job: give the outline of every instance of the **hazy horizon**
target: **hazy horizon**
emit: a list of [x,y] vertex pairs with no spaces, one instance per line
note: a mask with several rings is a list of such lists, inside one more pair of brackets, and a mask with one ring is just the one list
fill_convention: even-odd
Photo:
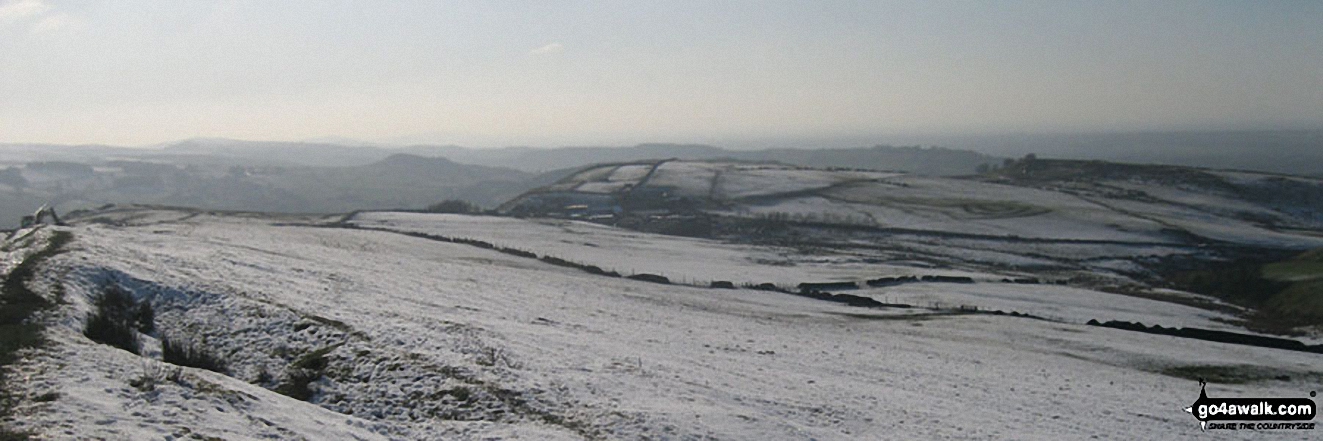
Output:
[[201,137],[264,141],[353,140],[379,144],[450,144],[475,147],[698,143],[738,149],[921,143],[926,139],[1027,134],[1323,128],[1323,2],[1033,2],[668,2],[662,5],[603,2],[394,2],[389,4],[261,2],[189,3],[0,0],[0,73],[0,142],[143,146]]

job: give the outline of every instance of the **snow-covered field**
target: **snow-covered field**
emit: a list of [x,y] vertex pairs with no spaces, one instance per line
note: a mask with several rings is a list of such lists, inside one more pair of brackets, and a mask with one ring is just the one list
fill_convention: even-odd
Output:
[[[481,248],[378,231],[308,226],[311,220],[127,210],[105,216],[123,221],[42,228],[41,237],[62,229],[75,235],[65,252],[47,260],[33,289],[65,301],[47,317],[49,345],[16,365],[6,386],[30,397],[55,397],[21,404],[11,425],[47,439],[1085,439],[1207,439],[1194,418],[1180,410],[1198,397],[1198,382],[1160,373],[1175,368],[1227,366],[1250,377],[1248,384],[1209,384],[1210,396],[1302,396],[1323,380],[1318,355],[1190,340],[1064,323],[1001,316],[916,314],[912,311],[857,308],[774,292],[665,285],[595,275]],[[372,213],[357,220],[363,226],[479,238],[503,245],[590,263],[665,269],[673,278],[756,280],[838,279],[893,274],[893,267],[815,265],[779,250],[655,236],[581,224],[540,223],[498,218]],[[1065,317],[1136,315],[1177,325],[1207,324],[1208,313],[1079,289],[1043,286],[926,284],[871,291],[874,295],[1044,309]],[[156,337],[191,338],[228,361],[230,376],[185,367],[178,376],[149,349],[144,357],[92,342],[80,333],[89,296],[108,284],[120,284],[156,308],[157,331],[143,340],[148,348]],[[305,402],[269,391],[294,359],[323,348],[328,364]],[[1222,431],[1217,438],[1262,439],[1263,433]],[[1271,434],[1273,438],[1311,438],[1315,432]],[[779,257],[796,265],[767,266],[756,262]]]
[[550,188],[560,190],[576,186],[580,192],[603,193],[620,191],[627,185],[665,189],[668,197],[704,201],[698,206],[710,213],[738,217],[779,218],[795,221],[1007,238],[1025,238],[1064,241],[1124,242],[1138,244],[1200,245],[1206,242],[1304,250],[1323,246],[1323,238],[1315,233],[1323,224],[1323,209],[1316,196],[1323,193],[1323,180],[1241,172],[1184,169],[1179,176],[1155,176],[1141,166],[1116,165],[1119,171],[1042,181],[1023,176],[966,178],[930,177],[881,172],[807,169],[782,165],[711,161],[662,161],[645,183],[646,165],[608,165],[586,170]]
[[654,170],[653,164],[604,165],[587,169],[573,175],[550,187],[559,191],[571,189],[589,193],[609,193],[623,189],[627,184],[633,186],[644,184],[653,187],[664,188],[679,196],[697,198],[737,199],[825,189],[842,183],[874,180],[898,176],[900,173],[861,171],[834,171],[800,168],[777,165],[734,163],[715,161],[673,161],[659,161]]
[[666,188],[672,194],[683,197],[696,198],[704,198],[711,195],[712,184],[721,169],[717,164],[705,162],[685,161],[669,161],[660,165],[652,178],[646,184],[653,187]]
[[[352,220],[353,225],[488,241],[497,246],[515,248],[596,266],[626,275],[640,273],[658,274],[680,282],[706,285],[713,281],[730,281],[737,284],[773,283],[790,287],[805,281],[848,281],[890,276],[935,273],[912,267],[872,264],[829,256],[801,255],[793,249],[732,244],[710,240],[650,234],[585,222],[567,220],[382,212],[365,212]],[[962,271],[937,272],[948,275],[969,275]]]
[[[814,169],[788,170],[782,168],[728,165],[724,168],[722,176],[717,180],[715,194],[724,199],[736,199],[750,197],[771,195],[827,188],[841,183],[872,180],[898,176],[897,173],[813,170]],[[666,170],[665,164],[660,171]]]
[[917,283],[863,290],[859,293],[895,303],[919,305],[973,306],[982,309],[1016,311],[1082,324],[1091,319],[1136,321],[1167,326],[1193,326],[1214,329],[1244,331],[1225,322],[1235,317],[1188,306],[1058,285],[1020,285],[1001,283],[1007,275],[869,263],[838,254],[801,255],[793,249],[721,243],[717,241],[643,233],[578,221],[504,218],[459,215],[380,212],[359,213],[351,223],[359,226],[480,240],[617,271],[625,275],[640,273],[660,274],[678,283],[706,285],[715,280],[731,281],[738,285],[768,282],[791,288],[803,282],[863,282],[872,278],[912,275],[970,276],[980,284]]
[[1056,239],[1149,242],[1165,242],[1160,232],[1164,225],[1151,220],[1127,215],[1069,194],[1036,189],[964,180],[910,176],[906,176],[883,183],[864,183],[833,190],[826,194],[835,203],[849,203],[858,210],[869,213],[879,226],[934,231],[948,231],[990,235]]

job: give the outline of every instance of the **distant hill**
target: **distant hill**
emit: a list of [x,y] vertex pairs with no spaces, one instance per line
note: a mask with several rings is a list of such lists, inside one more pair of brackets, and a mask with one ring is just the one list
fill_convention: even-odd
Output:
[[[980,135],[912,137],[903,143],[942,146],[925,148],[884,145],[850,148],[786,148],[751,150],[735,150],[699,144],[641,144],[633,146],[595,146],[544,148],[518,147],[474,149],[451,145],[423,145],[398,148],[321,142],[293,143],[240,141],[220,139],[193,139],[166,145],[159,154],[190,155],[192,159],[260,161],[269,164],[324,166],[364,165],[397,153],[444,157],[456,162],[510,168],[536,172],[608,162],[623,162],[650,159],[734,159],[746,161],[776,161],[794,165],[821,167],[853,167],[905,171],[927,175],[959,175],[971,173],[980,163],[997,163],[1006,157],[1018,158],[1030,153],[1053,157],[1259,171],[1323,177],[1323,130],[1296,130],[1151,131],[1147,132]],[[63,159],[78,159],[76,151],[63,146],[42,146],[42,150],[61,150]],[[119,152],[113,147],[91,146],[102,152]]]
[[848,167],[903,171],[927,175],[969,175],[981,164],[1000,163],[1001,158],[970,151],[933,147],[896,147],[883,145],[861,148],[733,150],[698,144],[640,144],[633,146],[602,146],[545,148],[515,147],[478,149],[449,145],[422,145],[396,148],[370,145],[350,145],[320,142],[280,142],[248,141],[214,138],[196,138],[161,145],[151,148],[130,148],[99,146],[0,145],[0,163],[12,157],[19,163],[41,160],[62,160],[89,163],[123,157],[185,165],[222,166],[337,167],[362,166],[385,160],[395,154],[446,158],[457,163],[509,168],[530,172],[543,172],[581,167],[602,162],[623,162],[654,159],[727,159],[757,162],[781,162],[793,165],[820,167]]
[[[301,151],[314,158],[317,147],[310,145],[272,147],[270,157],[259,157],[263,150],[253,144],[234,147],[187,147],[148,150],[118,149],[105,156],[80,155],[76,148],[57,149],[58,158],[77,159],[56,161],[9,161],[10,166],[0,169],[0,226],[17,226],[21,216],[44,204],[53,204],[60,212],[112,203],[140,203],[228,210],[275,212],[336,213],[364,209],[420,209],[447,199],[461,199],[490,208],[531,188],[559,179],[562,175],[542,176],[507,168],[462,164],[441,158],[399,154],[373,148],[342,150],[356,155],[338,159],[306,160],[295,155]],[[370,159],[369,153],[383,153],[380,158],[361,165],[321,166],[291,164],[295,161],[325,164],[359,162]]]
[[292,192],[312,200],[319,211],[350,211],[358,209],[382,209],[391,207],[422,208],[445,199],[463,199],[485,206],[492,206],[521,192],[535,184],[525,183],[536,175],[512,169],[455,163],[447,159],[403,154],[394,154],[371,164],[347,167],[303,167],[263,176],[262,180],[270,186]]
[[351,166],[368,164],[386,158],[392,152],[377,147],[365,146],[355,146],[326,143],[241,141],[227,139],[195,138],[165,145],[161,152],[170,155],[187,155],[247,159],[257,159],[267,164],[314,166]]
[[1260,171],[1310,176],[1323,176],[1323,130],[1229,130],[1225,131],[1177,131],[1124,133],[1036,134],[950,137],[928,141],[951,147],[974,150],[991,154],[1019,157],[1029,153],[1075,159],[1095,159],[1119,162],[1146,163]]
[[1105,162],[1024,158],[983,174],[955,178],[849,169],[827,169],[727,161],[649,161],[604,164],[584,169],[552,185],[542,187],[502,205],[501,210],[518,215],[565,217],[640,224],[674,220],[678,217],[755,219],[814,225],[829,225],[1003,240],[1081,241],[1192,246],[1215,244],[1282,249],[1302,249],[1323,246],[1323,179],[1171,166],[1122,164]]
[[862,148],[813,149],[728,150],[707,145],[685,144],[641,144],[631,147],[567,147],[548,149],[517,147],[494,149],[472,149],[450,146],[416,146],[404,148],[406,152],[429,156],[444,156],[460,162],[507,167],[530,171],[537,171],[584,166],[588,164],[674,158],[690,160],[723,159],[757,162],[780,162],[792,165],[819,167],[845,167],[903,171],[927,175],[960,175],[973,173],[980,164],[1001,162],[1000,158],[965,150],[957,150],[934,147],[905,147],[879,146]]
[[[94,206],[109,202],[139,202],[242,210],[327,212],[371,208],[419,208],[447,198],[461,198],[490,208],[529,189],[545,186],[591,164],[663,160],[720,160],[753,164],[777,163],[795,167],[842,168],[895,171],[927,176],[960,176],[1001,166],[1006,158],[957,148],[881,146],[855,148],[734,150],[699,144],[642,144],[626,147],[497,148],[483,149],[435,145],[399,147],[329,142],[259,142],[200,137],[141,149],[99,145],[0,144],[0,225],[15,224],[19,216],[49,202],[61,208]],[[941,144],[1018,157],[1030,152],[1068,158],[1089,158],[1146,163],[1173,164],[1323,176],[1323,131],[1239,131],[1231,132],[1165,132],[1122,134],[1043,135],[949,138]],[[83,172],[71,174],[49,164],[63,164]]]

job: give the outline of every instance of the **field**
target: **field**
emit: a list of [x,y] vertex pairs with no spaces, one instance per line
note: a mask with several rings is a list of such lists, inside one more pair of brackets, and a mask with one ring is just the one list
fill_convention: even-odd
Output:
[[[53,439],[268,438],[293,439],[1077,439],[1204,439],[1194,418],[1180,410],[1199,396],[1195,376],[1205,372],[1236,380],[1208,385],[1210,396],[1300,396],[1323,380],[1315,354],[1174,338],[1078,324],[1094,316],[1175,325],[1219,326],[1208,311],[1071,287],[1014,285],[991,281],[997,273],[952,272],[981,278],[974,284],[913,284],[867,291],[876,297],[1034,311],[1057,320],[884,308],[858,308],[777,292],[662,284],[601,276],[483,247],[413,236],[418,233],[467,238],[620,270],[657,272],[698,286],[712,280],[797,282],[851,279],[932,271],[851,260],[848,255],[798,255],[785,249],[651,235],[584,223],[396,213],[363,213],[346,227],[332,227],[333,218],[278,217],[138,209],[102,213],[67,227],[42,227],[30,244],[7,250],[6,261],[18,260],[59,230],[76,238],[43,264],[32,290],[64,302],[45,317],[47,345],[12,367],[15,389],[28,397],[8,424]],[[81,331],[93,297],[110,285],[122,286],[155,308],[156,331],[142,336],[142,356],[92,342]],[[163,364],[154,348],[161,338],[189,340],[227,362],[227,374]],[[306,401],[277,393],[298,369],[317,364]],[[1259,439],[1256,433],[1218,433],[1223,438]]]
[[[585,219],[634,229],[763,246],[781,255],[814,256],[825,265],[801,265],[823,271],[814,276],[827,281],[866,276],[852,271],[851,264],[881,265],[881,273],[907,274],[917,268],[945,272],[1063,280],[1088,288],[1120,292],[1145,292],[1149,298],[1166,296],[1151,289],[1169,287],[1168,279],[1180,272],[1228,261],[1267,261],[1322,246],[1323,180],[1267,174],[1083,161],[1024,159],[975,177],[933,177],[863,170],[821,169],[724,161],[655,161],[650,173],[642,172],[649,164],[607,165],[591,168],[506,204],[502,209],[518,215]],[[748,277],[725,276],[703,260],[669,259],[693,264],[677,275],[693,281],[733,279],[777,283],[787,279],[803,280],[807,274],[775,256],[735,257],[734,262],[755,261]],[[641,271],[646,254],[618,256],[593,264],[622,271]],[[588,249],[577,254],[590,255],[602,250]],[[774,270],[763,266],[783,262]],[[586,210],[570,204],[588,204]]]

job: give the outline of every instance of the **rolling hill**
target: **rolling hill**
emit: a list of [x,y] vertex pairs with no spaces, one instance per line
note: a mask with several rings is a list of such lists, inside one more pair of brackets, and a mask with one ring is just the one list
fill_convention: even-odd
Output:
[[[1178,275],[1225,262],[1271,263],[1323,245],[1323,180],[1296,176],[1164,166],[1026,158],[981,175],[955,178],[848,169],[822,169],[722,161],[657,161],[609,164],[588,167],[554,184],[530,192],[501,206],[502,211],[519,216],[547,216],[586,220],[640,230],[749,243],[791,247],[804,254],[849,250],[854,259],[876,263],[1004,274],[1010,277],[1062,280],[1106,290],[1190,303],[1190,299],[1161,292],[1161,288],[1189,288]],[[1259,302],[1237,302],[1240,307],[1260,308]]]
[[[1196,420],[1179,409],[1198,396],[1197,376],[1214,378],[1209,394],[1292,396],[1320,381],[1315,354],[1141,333],[1084,324],[1092,317],[1235,331],[1224,313],[1070,286],[1009,284],[996,280],[1005,274],[872,263],[846,250],[808,255],[789,248],[657,235],[574,221],[404,213],[365,213],[348,218],[207,213],[198,211],[121,208],[79,215],[66,227],[45,226],[20,231],[4,243],[6,287],[23,286],[44,305],[27,318],[43,336],[4,365],[5,432],[46,438],[359,439],[766,439],[985,438],[1062,439],[1103,433],[1129,438],[1203,439]],[[912,306],[861,307],[778,290],[709,288],[709,280],[789,283],[934,273],[972,277],[972,283],[923,282],[859,289],[858,294]],[[126,310],[152,309],[153,315],[133,314],[128,332],[142,347],[135,353],[88,338],[87,316],[104,312],[111,292],[127,292]],[[669,278],[669,284],[589,272],[557,262],[571,261]],[[1259,433],[1231,433],[1223,437],[1252,439]]]

